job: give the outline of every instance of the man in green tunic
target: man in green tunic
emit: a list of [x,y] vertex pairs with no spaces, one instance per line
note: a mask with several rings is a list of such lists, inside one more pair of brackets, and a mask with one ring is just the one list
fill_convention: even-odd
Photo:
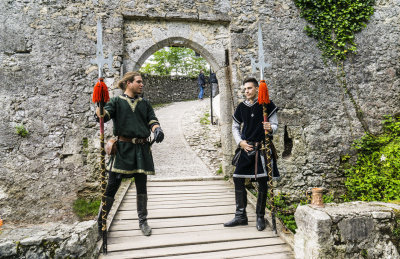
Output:
[[[139,96],[143,91],[143,83],[141,75],[137,72],[129,72],[124,75],[122,80],[118,82],[118,86],[125,92],[120,96],[114,97],[105,105],[104,112],[104,121],[113,120],[113,134],[119,139],[116,143],[117,149],[116,153],[111,158],[107,168],[109,174],[106,192],[106,214],[107,216],[114,201],[114,197],[120,185],[123,178],[130,178],[134,176],[137,193],[137,209],[139,221],[139,226],[143,234],[147,236],[151,235],[151,229],[147,222],[147,175],[154,175],[154,165],[149,141],[148,140],[152,130],[156,142],[159,143],[163,140],[164,135],[153,109],[149,102]],[[99,233],[101,233],[101,217],[99,213],[98,219]],[[98,107],[95,114],[100,118],[100,110]]]

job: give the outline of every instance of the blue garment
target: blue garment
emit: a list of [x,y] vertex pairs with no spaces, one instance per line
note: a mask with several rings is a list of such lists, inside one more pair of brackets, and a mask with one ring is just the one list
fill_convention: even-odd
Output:
[[198,97],[199,99],[203,99],[204,92],[204,88],[203,85],[201,85],[199,84],[200,91]]

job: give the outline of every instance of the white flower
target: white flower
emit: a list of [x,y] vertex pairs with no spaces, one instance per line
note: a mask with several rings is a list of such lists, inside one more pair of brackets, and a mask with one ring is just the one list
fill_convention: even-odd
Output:
[[382,154],[380,159],[381,161],[385,161],[386,159],[385,155],[383,154]]

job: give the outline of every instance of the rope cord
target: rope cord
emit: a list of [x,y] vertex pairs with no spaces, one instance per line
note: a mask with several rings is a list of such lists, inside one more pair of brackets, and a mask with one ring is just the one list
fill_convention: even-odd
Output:
[[100,154],[100,172],[102,199],[101,198],[102,211],[101,215],[102,221],[102,238],[103,242],[102,246],[103,254],[107,254],[107,216],[106,195],[106,188],[107,182],[106,184],[105,170],[106,172],[105,163],[105,156],[106,154],[104,144],[104,116],[103,112],[104,104],[103,102],[100,102],[100,113],[103,117],[100,117]]
[[[270,139],[267,134],[267,131],[264,144],[263,149],[266,156],[267,163],[268,183],[269,202],[271,209],[271,213],[273,229],[276,233],[275,209],[274,203],[273,182],[272,180],[273,178],[271,163],[271,144]],[[268,115],[266,105],[263,105],[263,114],[264,118],[268,118]]]

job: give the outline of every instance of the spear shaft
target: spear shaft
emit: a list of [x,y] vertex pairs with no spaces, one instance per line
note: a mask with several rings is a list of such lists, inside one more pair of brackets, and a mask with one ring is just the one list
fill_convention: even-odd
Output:
[[105,160],[104,137],[104,108],[105,104],[109,101],[108,89],[102,77],[103,64],[108,64],[108,69],[112,72],[112,56],[110,52],[108,59],[104,58],[102,36],[102,25],[100,19],[97,22],[97,32],[96,59],[90,61],[93,64],[97,64],[98,68],[99,80],[95,87],[93,94],[93,102],[97,103],[100,110],[100,116],[99,120],[100,126],[100,146],[101,150],[100,155],[100,162],[101,176],[100,174],[101,182],[101,189],[102,193],[101,204],[102,240],[103,240],[102,247],[103,254],[107,254],[107,224],[106,197],[105,193],[107,184],[105,174],[106,169],[105,166]]
[[[272,228],[276,235],[277,234],[276,219],[274,202],[273,183],[272,181],[273,177],[271,162],[272,161],[271,156],[271,142],[267,131],[265,131],[265,135],[264,152],[266,157],[267,163],[268,182],[270,199],[271,212],[272,224]],[[268,122],[267,104],[263,104],[263,112],[264,122]]]
[[93,102],[97,103],[100,111],[99,121],[100,127],[100,171],[101,191],[102,195],[101,200],[101,211],[100,215],[101,219],[101,228],[102,246],[102,250],[105,255],[107,252],[107,212],[106,207],[107,209],[106,201],[107,203],[106,196],[106,180],[105,173],[106,169],[105,162],[105,154],[106,154],[104,146],[104,118],[105,114],[104,113],[104,109],[105,103],[109,101],[108,89],[102,78],[100,78],[94,88],[93,95]]
[[100,146],[101,152],[100,156],[101,176],[101,188],[102,196],[101,200],[102,208],[101,214],[102,222],[102,238],[103,242],[102,246],[103,254],[107,254],[107,227],[106,204],[106,183],[105,170],[106,172],[105,163],[105,159],[104,136],[104,100],[103,100],[99,102],[100,114],[100,120],[99,118],[100,126]]
[[[260,21],[258,25],[258,62],[251,58],[251,62],[253,69],[254,73],[257,67],[258,67],[260,71],[260,80],[258,100],[259,104],[263,106],[263,112],[264,122],[268,122],[268,117],[267,106],[270,102],[269,98],[268,89],[264,79],[264,69],[272,66],[265,62],[263,44],[262,30]],[[268,183],[270,199],[271,213],[272,223],[272,227],[276,234],[277,234],[276,222],[274,200],[273,185],[272,178],[273,176],[271,162],[271,141],[267,131],[265,131],[265,140],[263,149],[266,157],[267,163]]]

